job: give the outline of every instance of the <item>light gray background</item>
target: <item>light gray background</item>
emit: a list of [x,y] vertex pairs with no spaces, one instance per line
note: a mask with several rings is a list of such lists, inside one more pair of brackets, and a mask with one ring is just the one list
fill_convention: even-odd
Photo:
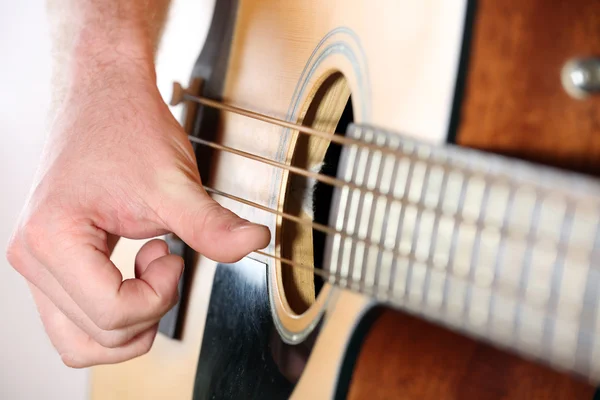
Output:
[[47,339],[25,282],[7,263],[4,256],[6,245],[19,211],[27,194],[43,144],[46,109],[49,102],[49,81],[50,75],[49,52],[50,48],[43,0],[5,1],[0,3],[0,132],[2,140],[0,144],[0,240],[1,244],[0,273],[0,398],[9,400],[16,399],[83,399],[87,390],[87,373],[83,370],[73,370],[65,367]]

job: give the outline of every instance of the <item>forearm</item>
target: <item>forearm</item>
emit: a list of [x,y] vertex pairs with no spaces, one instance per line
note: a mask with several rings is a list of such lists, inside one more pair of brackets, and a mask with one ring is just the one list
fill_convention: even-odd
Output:
[[53,109],[58,108],[67,95],[83,85],[88,90],[102,89],[108,85],[112,87],[119,86],[133,77],[155,80],[154,59],[171,0],[48,0],[48,12],[52,41],[53,65]]

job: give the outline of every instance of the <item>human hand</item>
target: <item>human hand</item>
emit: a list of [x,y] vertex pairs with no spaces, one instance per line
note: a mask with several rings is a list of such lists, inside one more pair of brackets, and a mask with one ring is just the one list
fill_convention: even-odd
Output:
[[254,250],[266,247],[270,239],[268,229],[241,219],[212,200],[202,188],[192,148],[185,133],[162,100],[151,75],[121,66],[99,77],[82,79],[70,89],[52,125],[42,158],[37,179],[8,247],[7,257],[15,269],[27,279],[49,338],[66,365],[77,368],[124,361],[146,353],[152,346],[160,319],[177,301],[177,286],[183,267],[182,258],[169,254],[165,241],[154,239],[145,244],[135,258],[135,279],[125,280],[110,259],[112,237],[149,238],[173,232],[201,254],[216,261],[235,262]]

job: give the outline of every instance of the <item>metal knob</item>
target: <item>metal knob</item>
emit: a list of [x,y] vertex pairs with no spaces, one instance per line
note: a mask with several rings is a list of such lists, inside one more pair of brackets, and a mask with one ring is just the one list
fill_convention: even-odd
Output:
[[566,92],[574,98],[581,99],[593,94],[600,94],[600,58],[586,58],[584,59],[573,59],[568,61],[563,67],[561,74],[561,78],[563,86]]

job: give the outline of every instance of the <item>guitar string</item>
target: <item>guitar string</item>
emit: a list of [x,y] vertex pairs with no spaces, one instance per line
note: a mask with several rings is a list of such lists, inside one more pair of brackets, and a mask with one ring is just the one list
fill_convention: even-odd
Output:
[[219,144],[192,136],[188,136],[189,140],[195,143],[207,146],[217,150],[223,151],[279,168],[292,172],[305,177],[312,178],[326,184],[342,188],[347,187],[354,190],[358,190],[364,193],[371,193],[375,196],[382,196],[394,200],[402,200],[388,193],[384,193],[376,189],[369,189],[368,187],[351,182],[329,176],[298,167],[286,164],[267,158]]
[[[195,96],[182,89],[183,91],[183,100],[191,101],[206,106],[233,113],[276,125],[328,140],[341,145],[354,145],[372,150],[380,151],[386,154],[398,155],[394,149],[365,142],[358,139],[348,138],[338,134],[324,132],[302,125],[283,120],[263,114],[224,103],[206,98],[201,96]],[[171,101],[171,105],[179,104],[179,102]]]
[[[193,101],[203,105],[234,113],[251,118],[296,130],[300,132],[332,141],[341,144],[347,144],[392,154],[396,160],[403,158],[412,161],[423,161],[416,152],[398,154],[397,149],[363,141],[359,138],[344,137],[337,134],[331,134],[319,131],[312,128],[282,120],[252,111],[244,109],[199,96],[194,96],[182,89],[183,93],[183,100]],[[353,182],[331,177],[305,169],[283,163],[264,157],[202,139],[192,135],[188,135],[188,139],[192,142],[230,153],[275,167],[283,169],[302,176],[311,178],[332,186],[357,190],[361,191],[361,194],[370,193],[375,197],[384,197],[389,200],[399,202],[403,207],[408,205],[416,207],[418,213],[428,208],[417,201],[409,200],[407,195],[401,198],[389,193],[383,193],[379,189],[357,184]],[[449,169],[462,172],[466,175],[477,175],[477,171],[472,170],[462,165],[453,164],[450,168],[442,165],[443,170]],[[456,224],[471,223],[478,229],[483,229],[487,227],[479,221],[465,221],[461,215],[455,215],[454,219]],[[489,184],[502,181],[506,178],[500,174],[485,177]],[[557,246],[557,251],[566,251],[569,245],[558,241]],[[520,232],[513,230],[513,235],[524,234],[529,244],[529,238],[526,232]],[[499,233],[506,236],[509,232],[502,226]],[[547,194],[545,188],[537,188],[541,195]],[[514,186],[509,179],[507,183],[510,187]],[[444,214],[441,210],[436,209],[436,213]],[[172,106],[179,103],[172,100]],[[409,167],[413,166],[415,162],[410,162]]]
[[[362,192],[367,192],[376,197],[381,196],[385,197],[389,200],[399,202],[404,205],[411,205],[417,207],[417,212],[421,213],[426,207],[422,203],[408,200],[408,196],[401,198],[360,185],[275,161],[270,159],[245,152],[189,135],[189,140],[219,150],[231,153],[276,167],[284,169],[297,174],[312,178],[329,185],[345,188],[355,189]],[[318,131],[308,127],[291,123],[221,103],[212,100],[185,94],[185,99],[197,102],[204,105],[239,114],[249,117],[272,123],[342,144],[348,144],[395,155],[394,160],[400,159],[395,148],[382,147],[375,143],[368,143],[357,139],[342,137]],[[297,223],[307,225],[328,235],[336,234],[351,240],[354,244],[361,241],[366,245],[389,251],[386,247],[366,239],[361,239],[355,235],[345,232],[269,208],[211,188],[207,187],[207,191],[244,203],[249,206],[261,209],[291,220]],[[350,284],[359,283],[360,289],[364,290],[363,279],[357,281],[349,277],[324,271],[311,266],[302,264],[261,251],[253,252],[274,259],[293,267],[312,270],[315,275],[320,275],[326,278],[336,278],[337,282],[341,277]],[[560,241],[556,243],[557,251],[561,252],[562,247],[569,248],[568,243]],[[475,224],[478,233],[487,226],[478,219]],[[473,171],[459,165],[453,165],[452,170],[465,170],[472,175]],[[415,152],[401,157],[412,160],[419,159]],[[434,211],[436,215],[436,221],[443,212],[437,206]],[[453,278],[473,283],[469,280],[450,273]],[[509,233],[509,229],[500,229],[501,238]],[[455,220],[455,224],[460,225],[463,221],[460,215]],[[415,257],[411,251],[408,262],[412,264]],[[398,252],[392,252],[393,257],[406,257]],[[444,167],[444,177],[447,177],[448,169]],[[427,272],[434,266],[427,263]],[[531,239],[527,234],[527,242]],[[492,179],[487,179],[489,184]],[[520,299],[525,296],[517,296]],[[388,298],[391,293],[388,291]]]
[[[336,229],[329,226],[314,222],[310,220],[301,218],[291,214],[280,211],[234,195],[219,190],[203,184],[203,188],[209,193],[224,197],[248,206],[254,208],[261,210],[316,230],[328,235],[337,235],[341,238],[348,239],[355,243],[362,243],[364,246],[378,249],[382,252],[388,252],[391,256],[398,257],[402,257],[411,262],[420,261],[416,255],[412,251],[408,254],[403,254],[397,247],[391,248],[387,247],[380,242],[375,242],[369,239],[360,237],[356,234]],[[432,264],[429,257],[426,264]],[[303,268],[311,268],[310,266],[304,265]],[[458,275],[451,275],[458,277]]]
[[[267,123],[283,127],[333,142],[342,145],[354,146],[380,152],[384,155],[390,155],[397,159],[406,159],[412,162],[422,160],[420,156],[415,152],[409,154],[403,153],[398,153],[398,149],[367,142],[363,140],[344,136],[336,132],[330,133],[317,130],[313,128],[274,117],[214,100],[201,96],[196,96],[183,89],[179,83],[174,83],[181,91],[181,97],[175,101],[175,96],[171,101],[170,105],[176,105],[184,101],[189,101],[220,110],[229,112]],[[491,183],[502,182],[509,184],[512,179],[510,175],[501,172],[495,175],[485,176]],[[257,157],[268,163],[277,163],[272,166],[284,167],[292,167],[284,164],[252,154],[230,148],[226,151],[236,151],[246,156]],[[453,164],[452,169],[459,172],[478,175],[478,171],[472,170],[467,165]],[[537,190],[543,193],[554,191],[560,191],[565,197],[570,197],[570,192],[559,187],[546,188],[540,186]],[[191,135],[187,135],[190,140],[208,146],[219,145]],[[330,184],[355,185],[351,182],[341,180],[335,184],[330,180]],[[373,193],[378,193],[377,189],[366,189]],[[324,175],[322,179],[336,179]],[[311,178],[320,179],[315,176],[320,174],[314,174]],[[304,174],[312,172],[304,170]],[[356,188],[361,191],[361,186]],[[302,174],[302,170],[296,172]],[[439,165],[443,168],[447,167]]]
[[[188,139],[192,142],[208,146],[214,149],[226,152],[256,161],[292,172],[307,177],[315,179],[323,183],[341,188],[345,188],[357,190],[363,193],[370,193],[375,197],[384,197],[390,201],[399,203],[403,210],[408,206],[416,207],[417,212],[425,210],[433,212],[437,217],[446,215],[441,207],[429,208],[421,202],[410,200],[409,196],[397,197],[388,193],[384,194],[380,191],[335,178],[308,170],[282,163],[263,157],[232,148],[192,136],[188,134]],[[452,217],[457,225],[469,224],[480,230],[487,228],[489,226],[478,220],[472,221],[464,218],[460,213]],[[515,229],[509,229],[506,225],[499,227],[499,234],[504,235],[525,236],[526,243],[531,244],[531,239],[525,232],[521,232]],[[320,224],[313,224],[312,227],[325,233],[348,234]],[[568,241],[562,241],[558,240],[556,244],[557,251],[566,251],[569,246]],[[283,213],[281,216],[289,219],[295,216]],[[253,203],[253,207],[259,208],[258,203]],[[414,163],[409,163],[409,169],[414,166]],[[410,186],[410,182],[406,182],[406,187]],[[381,249],[391,250],[385,246]],[[330,231],[323,231],[323,229],[330,229]],[[242,198],[236,198],[237,202]],[[217,190],[209,187],[210,190]],[[375,244],[367,241],[368,244]],[[269,209],[270,212],[275,210]],[[413,175],[409,172],[409,176]]]
[[[444,214],[441,206],[442,202],[440,198],[436,207],[428,207],[423,204],[424,193],[421,192],[421,201],[411,201],[406,194],[401,198],[394,196],[393,190],[388,189],[385,193],[376,188],[371,189],[365,185],[366,179],[360,184],[320,174],[301,168],[285,164],[263,157],[225,146],[189,135],[189,140],[210,147],[214,149],[231,153],[317,180],[323,183],[345,189],[351,189],[361,192],[361,199],[367,192],[373,196],[372,205],[380,196],[387,199],[386,205],[396,201],[403,205],[402,210],[407,205],[415,206],[419,215],[425,210],[429,211],[433,208],[436,223],[433,231],[437,232],[437,223]],[[409,167],[413,166],[415,161],[423,161],[416,151],[409,154],[398,154],[397,149],[378,145],[376,141],[370,143],[355,139],[318,131],[311,128],[281,120],[200,97],[190,95],[186,93],[183,99],[194,101],[204,105],[235,113],[291,129],[344,145],[350,145],[385,154],[392,154],[395,161],[407,158],[410,162]],[[393,290],[386,290],[378,285],[366,285],[364,273],[361,267],[361,280],[353,279],[353,276],[336,273],[281,257],[258,249],[254,254],[275,260],[290,267],[310,270],[314,274],[338,283],[343,280],[346,288],[358,291],[366,295],[377,297],[382,301],[400,304],[408,301],[409,279],[405,282],[404,292],[401,298],[396,297]],[[263,206],[212,188],[206,187],[207,191],[243,203],[248,206],[263,210],[323,232],[327,235],[338,235],[351,241],[353,250],[355,244],[361,242],[367,246],[372,246],[380,249],[379,256],[385,251],[391,250],[381,244],[384,240],[380,238],[379,243],[374,243],[368,239],[362,239],[355,234],[342,231]],[[528,301],[524,288],[527,282],[521,282],[516,295],[501,291],[498,285],[497,278],[498,272],[495,267],[493,279],[489,288],[491,292],[490,309],[493,308],[494,299],[503,297],[511,301],[516,301],[518,306],[515,328],[519,325],[521,307],[529,307],[543,314],[547,324],[549,320],[565,318],[557,312],[556,307],[550,307],[547,303],[545,308]],[[411,266],[416,260],[425,266],[426,276],[423,289],[427,290],[430,273],[435,267],[432,261],[433,254],[428,254],[427,261],[418,260],[414,253],[418,232],[418,226],[414,230],[410,255],[405,255],[398,252],[393,252],[394,260],[398,257],[403,257]],[[470,262],[467,278],[458,276],[455,271],[455,258],[452,254],[448,260],[451,267],[445,273],[444,285],[447,285],[449,276],[455,280],[465,282],[468,288],[466,295],[468,300],[472,286],[477,286],[474,277],[473,258]],[[432,164],[443,169],[443,191],[448,175],[452,171],[463,172],[465,176],[477,175],[478,171],[469,169],[466,165],[454,164],[447,165],[438,159],[439,164],[427,162],[426,167],[428,173]],[[490,185],[499,181],[506,182],[511,193],[520,186],[512,182],[510,178],[501,174],[488,176],[484,173],[486,195]],[[569,244],[562,234],[559,239],[555,241],[555,248],[559,256],[578,248]],[[532,245],[539,243],[539,232],[533,235],[528,231],[524,238],[526,244],[526,259],[531,258]],[[595,255],[600,255],[600,251],[597,242],[589,252],[591,259],[585,269],[598,272],[598,266],[592,260]],[[517,230],[508,228],[504,220],[498,230],[502,244],[511,233],[515,234]],[[477,243],[482,230],[490,225],[484,223],[480,215],[473,225],[477,228],[475,233]],[[461,213],[457,213],[453,218],[455,226],[469,221],[464,221]],[[548,192],[547,188],[536,188],[536,201]],[[579,329],[580,334],[588,334],[595,331],[588,329]],[[379,281],[379,266],[377,265],[375,281]],[[528,265],[520,273],[528,275]],[[555,298],[549,300],[550,304],[559,300]],[[464,203],[464,195],[461,195],[460,204]],[[442,302],[446,303],[446,292]],[[454,242],[450,249],[455,250]],[[566,197],[565,202],[573,200]],[[477,253],[478,249],[473,248],[473,252]],[[436,246],[432,242],[430,249]],[[436,235],[432,239],[435,244]],[[468,309],[464,309],[464,313],[468,313]],[[457,232],[453,232],[453,239]],[[483,208],[479,213],[484,213]],[[498,252],[503,252],[499,247]],[[554,286],[551,291],[555,292]],[[439,321],[445,323],[449,321]]]
[[[365,289],[364,282],[360,279],[355,279],[351,276],[338,271],[334,272],[327,271],[318,267],[297,262],[290,259],[260,250],[253,251],[253,253],[281,262],[289,267],[312,271],[312,273],[326,279],[334,279],[334,284],[339,285],[340,281],[345,281],[344,287],[357,290],[365,294],[375,295],[390,300],[398,300],[398,297],[392,295],[393,291],[389,291],[386,287],[375,285],[371,285]],[[214,194],[219,195],[252,207],[257,206],[256,208],[293,220],[297,217],[272,209],[212,188],[204,186],[207,191]],[[519,292],[517,296],[509,296],[501,292],[501,289],[492,285],[489,289],[498,297],[526,304],[535,308],[539,308],[528,301],[525,293]],[[447,271],[447,275],[455,281],[463,283],[467,285],[477,285],[475,281],[459,275],[451,269]],[[411,264],[419,260],[415,255],[411,253],[406,255],[399,253],[391,253],[396,257],[402,257]],[[319,225],[306,220],[302,220],[301,224],[308,226]],[[425,264],[428,271],[433,270],[434,266],[427,262]],[[558,313],[545,311],[544,314],[548,316],[554,316]],[[333,234],[330,232],[323,232],[328,235]],[[348,239],[352,236],[350,234],[346,234]],[[353,243],[363,240],[352,240]],[[329,230],[334,230],[332,228],[326,227]],[[323,228],[322,224],[319,228]],[[344,233],[339,232],[340,235]]]
[[[272,209],[210,187],[204,187],[208,191],[247,205],[282,217],[302,225],[308,226],[329,235],[339,235],[344,238],[350,239],[352,243],[361,242],[366,246],[375,247],[384,251],[391,251],[395,261],[398,256],[405,257],[396,246],[392,249],[385,246],[343,231],[337,230],[328,226],[312,222],[287,213]],[[324,183],[334,186],[363,190],[376,196],[377,192],[371,190],[352,183],[340,180],[329,180],[329,176],[319,174],[268,159],[191,136],[189,136],[190,141],[209,146],[215,149],[228,152],[284,169],[304,176],[317,178]],[[433,210],[428,208],[421,202],[410,201],[407,195],[401,198],[388,195],[384,197],[402,204],[402,211],[408,205],[416,207],[418,212],[425,209],[433,212],[438,217],[444,215],[439,203]],[[557,251],[562,252],[569,247],[568,240],[561,240],[555,243]],[[511,230],[503,225],[498,232],[503,237],[510,234],[516,235],[519,231]],[[464,220],[461,212],[453,217],[456,226],[468,221]],[[479,232],[488,226],[477,219],[473,224]],[[414,255],[410,254],[408,262],[414,262]],[[532,242],[531,236],[526,235],[526,242]],[[405,192],[410,187],[409,182],[405,183]],[[392,271],[390,275],[394,276],[396,272]],[[409,168],[414,165],[410,163]],[[400,229],[402,224],[398,224]],[[408,176],[413,175],[409,172]]]

